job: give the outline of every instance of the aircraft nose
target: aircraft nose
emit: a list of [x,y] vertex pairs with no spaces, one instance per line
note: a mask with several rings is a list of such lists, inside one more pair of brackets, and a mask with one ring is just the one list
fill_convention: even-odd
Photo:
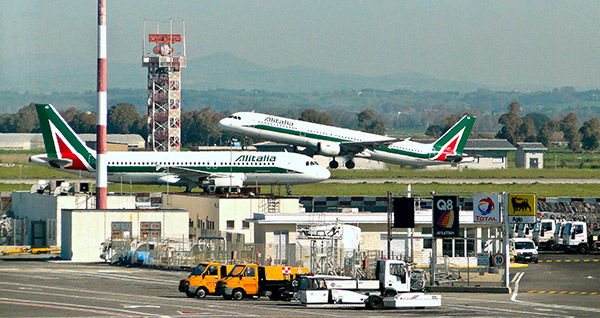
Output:
[[228,123],[228,118],[223,118],[225,119],[221,119],[218,123],[218,126],[221,128],[223,128],[231,125],[229,124]]
[[318,174],[319,179],[321,179],[321,181],[329,179],[331,175],[331,172],[327,169],[323,167],[318,167],[317,176]]

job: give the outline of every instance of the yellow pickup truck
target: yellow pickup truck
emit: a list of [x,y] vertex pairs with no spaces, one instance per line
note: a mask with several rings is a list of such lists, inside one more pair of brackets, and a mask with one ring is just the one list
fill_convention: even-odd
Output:
[[235,266],[233,265],[224,265],[214,262],[201,262],[194,268],[188,278],[181,280],[179,286],[179,291],[185,293],[187,297],[193,298],[194,297],[203,298],[210,294],[215,294],[216,282],[226,276],[229,271]]
[[285,291],[289,286],[298,274],[308,274],[308,269],[304,267],[276,266],[260,266],[256,264],[238,264],[230,271],[228,275],[217,282],[216,291],[216,295],[221,295],[226,299],[240,300],[246,297],[252,297],[269,296],[270,300],[286,299]]

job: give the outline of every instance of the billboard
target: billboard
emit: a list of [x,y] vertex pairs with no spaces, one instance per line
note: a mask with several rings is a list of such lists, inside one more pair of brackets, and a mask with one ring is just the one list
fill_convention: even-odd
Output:
[[536,195],[531,193],[526,194],[508,194],[508,213],[509,223],[530,223],[532,224],[536,222]]
[[433,196],[433,237],[459,237],[459,215],[458,196]]
[[393,198],[393,205],[394,221],[393,228],[415,228],[414,213],[414,198],[403,197]]
[[501,223],[499,198],[498,194],[478,194],[473,196],[473,214],[475,223]]

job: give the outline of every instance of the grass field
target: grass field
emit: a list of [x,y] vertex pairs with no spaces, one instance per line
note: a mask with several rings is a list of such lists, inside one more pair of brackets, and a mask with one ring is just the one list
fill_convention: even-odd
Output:
[[[493,192],[526,193],[535,193],[540,197],[600,197],[600,185],[556,184],[492,184],[488,183],[463,185],[435,184],[412,184],[412,190],[415,194],[419,192],[454,193],[489,193]],[[319,183],[320,184],[300,185],[291,186],[292,195],[297,196],[386,196],[388,191],[407,191],[407,184],[397,184],[393,183],[373,184],[361,183],[357,184]],[[136,185],[109,183],[108,191],[113,193],[152,192],[167,192],[166,186],[150,185]],[[4,192],[19,191],[28,191],[31,186],[26,184],[0,184],[0,191]],[[262,186],[262,193],[271,193],[285,195],[285,187],[278,187]],[[184,192],[183,187],[169,186],[169,192]],[[201,192],[197,188],[192,192]]]

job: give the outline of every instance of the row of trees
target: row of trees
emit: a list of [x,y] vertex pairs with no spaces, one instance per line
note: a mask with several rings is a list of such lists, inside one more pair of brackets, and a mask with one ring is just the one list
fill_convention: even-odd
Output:
[[[222,132],[218,127],[218,123],[226,114],[214,111],[210,106],[197,110],[183,112],[181,120],[182,124],[181,130],[183,146],[212,145],[225,145],[233,136]],[[107,116],[108,123],[107,130],[108,134],[138,134],[147,137],[148,129],[148,115],[142,116],[138,114],[134,105],[130,103],[118,103],[109,108]],[[33,103],[21,109],[15,114],[6,114],[0,115],[0,132],[7,133],[36,133],[40,131],[35,105]],[[77,133],[95,133],[97,121],[96,114],[88,111],[82,111],[74,108],[70,108],[60,113]],[[365,109],[356,116],[359,126],[365,131],[381,134],[385,132],[385,120],[371,109]],[[305,109],[300,116],[302,120],[329,125],[334,124],[330,114],[310,109]]]
[[600,122],[597,117],[584,121],[580,128],[576,113],[570,112],[560,119],[552,119],[545,114],[537,113],[530,113],[522,117],[518,115],[522,108],[520,102],[511,102],[508,107],[508,112],[501,115],[497,122],[503,126],[496,136],[499,138],[505,138],[514,145],[518,142],[531,142],[538,141],[548,147],[557,137],[561,133],[568,144],[568,148],[574,151],[587,150],[587,151],[596,150],[600,145]]
[[[495,137],[506,139],[513,144],[520,142],[531,142],[538,141],[548,146],[555,140],[562,137],[568,142],[568,148],[574,151],[587,150],[596,150],[600,145],[600,120],[596,117],[583,122],[580,127],[576,113],[570,112],[560,119],[551,118],[544,114],[535,112],[520,116],[522,109],[520,102],[511,102],[508,107],[508,111],[499,117],[498,122],[501,126]],[[234,136],[222,132],[218,127],[218,122],[229,113],[215,112],[210,106],[197,110],[182,112],[181,129],[183,146],[210,145],[224,145]],[[148,119],[146,115],[142,116],[136,111],[136,107],[130,103],[118,103],[108,109],[108,134],[137,134],[147,137]],[[0,132],[13,132],[22,133],[39,132],[39,125],[34,103],[30,104],[14,114],[0,114]],[[377,134],[385,134],[386,120],[370,107],[346,119],[361,130]],[[96,129],[96,115],[92,112],[70,108],[61,113],[77,133],[94,133]],[[329,125],[336,125],[336,120],[331,117],[330,112],[322,112],[307,108],[294,117],[307,121]],[[460,119],[461,115],[454,113],[450,113],[436,124],[429,125],[426,134],[433,137],[438,137]]]

